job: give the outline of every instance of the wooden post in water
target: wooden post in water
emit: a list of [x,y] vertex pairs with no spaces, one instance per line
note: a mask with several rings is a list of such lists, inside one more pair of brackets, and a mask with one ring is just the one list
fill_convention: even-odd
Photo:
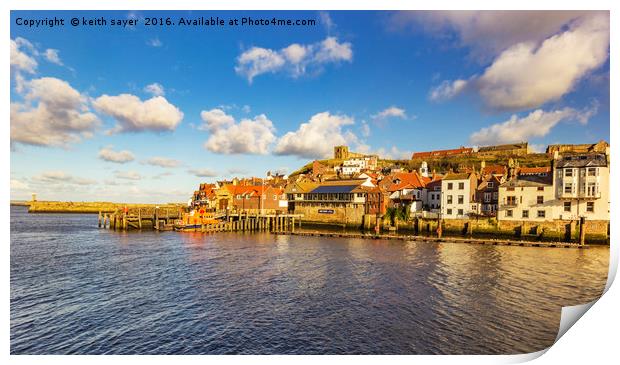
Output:
[[585,232],[586,234],[585,225],[585,217],[580,217],[579,236],[579,244],[583,246],[584,244],[585,246]]
[[141,212],[141,208],[138,208],[138,226],[141,231],[142,229],[142,223]]
[[155,230],[159,230],[159,209],[157,206],[154,210],[154,226]]
[[295,218],[293,217],[291,217],[291,232],[293,233],[295,229]]
[[98,216],[98,228],[101,228],[102,226],[102,215],[101,211],[99,211]]

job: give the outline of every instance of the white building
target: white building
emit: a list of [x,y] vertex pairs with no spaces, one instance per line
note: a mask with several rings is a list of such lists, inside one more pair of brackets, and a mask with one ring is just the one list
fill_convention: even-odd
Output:
[[499,199],[498,220],[542,221],[563,220],[576,220],[583,216],[588,220],[598,220],[609,221],[609,167],[606,153],[589,153],[560,156],[555,155],[552,176],[542,176],[538,174],[520,175],[516,178],[501,185],[499,191]]
[[377,157],[373,155],[367,156],[355,157],[344,160],[341,166],[337,167],[335,171],[340,171],[344,175],[354,175],[366,170],[375,170],[377,165]]
[[559,207],[556,219],[573,220],[583,216],[588,220],[610,220],[609,207],[610,202],[609,195],[609,167],[606,153],[589,153],[581,154],[558,156],[554,159],[554,169],[553,180],[556,196],[559,202]]
[[471,213],[476,213],[477,206],[474,201],[477,184],[477,179],[474,173],[450,173],[443,177],[441,188],[441,200],[440,207],[442,219],[467,219]]
[[516,178],[501,184],[499,188],[498,206],[497,215],[498,220],[537,221],[548,221],[554,219],[557,206],[552,182],[551,178],[547,177],[521,175]]

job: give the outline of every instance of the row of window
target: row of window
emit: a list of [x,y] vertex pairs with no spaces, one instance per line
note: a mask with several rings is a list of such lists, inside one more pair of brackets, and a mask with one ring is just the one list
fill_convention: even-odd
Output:
[[[580,188],[582,194],[587,194],[587,196],[594,196],[598,193],[599,187],[598,188],[598,183],[592,182],[590,182],[586,184],[581,184],[581,190]],[[564,188],[563,190],[565,194],[572,194],[576,191],[575,186],[576,185],[571,182],[565,182],[564,184]]]
[[[464,196],[462,195],[458,195],[457,200],[457,204],[464,204]],[[452,195],[448,195],[446,196],[447,200],[447,204],[452,204],[453,202],[453,197]]]
[[[581,176],[598,176],[598,168],[594,167],[590,167],[582,169],[581,170]],[[575,173],[574,168],[567,168],[563,169],[559,169],[558,172],[558,177],[562,178],[562,172],[564,175],[564,177],[571,177],[576,176]]]
[[[572,202],[568,201],[563,203],[564,212],[571,212],[572,210]],[[586,211],[590,213],[594,213],[594,202],[587,202],[586,205]]]
[[[507,196],[506,199],[506,205],[517,205],[517,203],[516,196]],[[544,196],[537,196],[537,199],[536,204],[543,204],[544,202]],[[519,203],[523,203],[523,198],[521,195],[519,198]]]
[[[537,218],[545,218],[546,216],[546,211],[544,210],[537,210]],[[529,218],[529,210],[524,210],[523,209],[521,218]],[[508,217],[513,217],[513,210],[511,209],[505,211],[505,216]]]
[[[253,197],[249,195],[236,195],[235,199],[241,200],[245,198],[247,200],[249,200],[253,198],[258,199],[260,198],[258,197]],[[273,195],[273,200],[277,200],[278,198],[278,196],[277,195]],[[266,199],[267,197],[266,195],[262,195],[262,199]]]
[[[458,216],[462,216],[464,214],[464,210],[462,209],[457,209],[456,211]],[[453,213],[453,209],[446,209],[446,214],[448,215],[452,215]]]
[[[458,188],[459,190],[463,190],[464,188],[464,182],[459,182],[458,184]],[[452,190],[453,188],[453,183],[449,182],[448,184],[447,182],[447,190]]]

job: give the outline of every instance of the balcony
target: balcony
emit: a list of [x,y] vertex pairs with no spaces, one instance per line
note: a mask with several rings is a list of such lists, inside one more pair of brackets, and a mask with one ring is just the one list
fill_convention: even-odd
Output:
[[560,200],[561,199],[597,199],[601,198],[601,193],[599,192],[575,192],[569,193],[562,191],[559,195]]

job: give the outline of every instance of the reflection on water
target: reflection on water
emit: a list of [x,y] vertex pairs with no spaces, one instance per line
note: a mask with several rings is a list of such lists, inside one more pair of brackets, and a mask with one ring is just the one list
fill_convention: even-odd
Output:
[[609,248],[599,247],[586,250],[431,243],[225,233],[206,235],[198,233],[114,232],[96,229],[96,215],[27,215],[23,208],[11,208],[11,354],[114,354],[329,353],[374,353],[397,354],[441,353],[520,353],[540,350],[552,344],[558,330],[561,306],[580,304],[598,298],[606,282]]

